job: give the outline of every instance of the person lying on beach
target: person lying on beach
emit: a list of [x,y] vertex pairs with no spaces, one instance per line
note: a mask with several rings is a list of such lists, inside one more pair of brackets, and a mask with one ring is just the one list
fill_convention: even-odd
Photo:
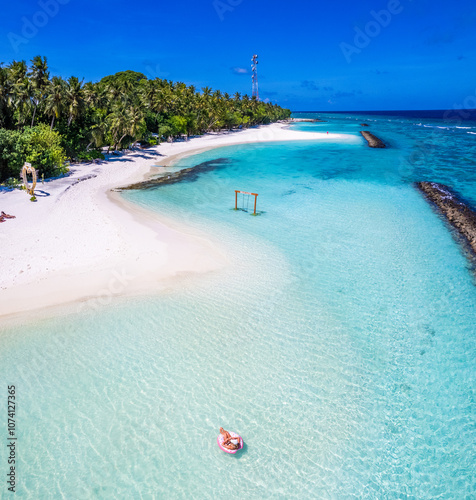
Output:
[[222,445],[223,446],[228,449],[232,450],[234,449],[238,449],[240,445],[240,438],[231,436],[229,432],[220,427],[220,433],[223,435],[224,439]]
[[3,222],[5,218],[8,219],[16,218],[17,217],[12,215],[6,214],[3,210],[0,215],[1,215],[2,221]]

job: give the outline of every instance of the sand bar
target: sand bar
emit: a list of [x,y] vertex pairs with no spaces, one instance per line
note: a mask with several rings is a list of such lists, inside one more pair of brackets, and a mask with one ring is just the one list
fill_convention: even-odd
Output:
[[219,244],[207,236],[199,237],[173,221],[133,205],[111,190],[117,187],[143,180],[158,172],[157,163],[169,165],[178,158],[204,150],[228,145],[261,142],[303,140],[360,142],[355,136],[291,131],[286,122],[246,130],[201,136],[183,142],[165,143],[150,149],[110,158],[99,164],[72,165],[70,176],[38,184],[36,191],[38,202],[32,202],[23,190],[0,190],[0,209],[17,217],[0,224],[0,317],[18,316],[56,306],[74,303],[77,309],[109,303],[111,297],[158,291],[169,285],[172,278],[189,273],[210,272],[227,264],[226,254]]

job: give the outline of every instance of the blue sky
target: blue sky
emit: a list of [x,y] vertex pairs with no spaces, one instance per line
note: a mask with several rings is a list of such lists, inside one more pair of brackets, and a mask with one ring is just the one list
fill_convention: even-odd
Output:
[[47,56],[52,73],[66,77],[73,75],[95,81],[106,75],[128,69],[142,72],[150,78],[158,77],[181,81],[201,88],[207,85],[225,92],[251,93],[250,58],[256,52],[259,56],[259,74],[260,96],[295,110],[361,110],[446,109],[454,107],[476,107],[476,9],[474,0],[392,0],[326,1],[232,0],[129,2],[122,0],[47,0],[33,1],[17,0],[3,4],[0,25],[0,61],[29,60],[36,55]]

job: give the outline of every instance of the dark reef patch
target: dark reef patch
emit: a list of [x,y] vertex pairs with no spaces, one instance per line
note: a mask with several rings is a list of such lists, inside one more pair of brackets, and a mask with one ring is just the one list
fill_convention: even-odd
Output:
[[207,161],[191,167],[183,169],[173,173],[169,172],[165,173],[160,176],[142,182],[136,183],[123,187],[117,188],[116,191],[131,190],[140,190],[157,188],[162,185],[172,184],[185,181],[190,182],[196,181],[200,175],[224,167],[232,161],[228,158],[219,158],[213,160]]
[[466,253],[471,262],[475,271],[476,257],[476,211],[467,203],[447,186],[438,183],[430,182],[418,182],[415,187],[424,195],[451,226],[455,231],[459,241],[463,242]]
[[384,142],[377,137],[371,133],[366,131],[360,131],[363,137],[367,140],[369,147],[376,148],[386,148],[386,146]]

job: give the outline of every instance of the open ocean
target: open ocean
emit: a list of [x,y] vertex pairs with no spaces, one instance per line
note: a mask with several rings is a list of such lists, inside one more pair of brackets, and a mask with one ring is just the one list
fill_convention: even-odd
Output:
[[[18,396],[18,498],[118,499],[131,498],[303,498],[467,499],[476,497],[475,455],[476,283],[472,268],[447,226],[411,184],[423,180],[446,183],[476,207],[476,121],[369,113],[295,114],[327,121],[292,125],[296,130],[347,133],[344,139],[224,147],[182,159],[171,171],[208,162],[208,171],[185,181],[148,190],[123,192],[126,199],[172,218],[192,234],[209,236],[226,250],[230,266],[210,274],[182,276],[164,292],[153,296],[115,300],[107,306],[0,330],[0,379],[5,382],[0,433],[6,443],[6,385],[16,384]],[[241,435],[246,447],[235,456],[221,452],[216,443],[220,425]],[[235,189],[258,192],[258,217],[233,209]],[[360,135],[361,123],[390,146],[384,150],[370,149]],[[1,473],[6,475],[6,446],[0,448]]]
[[303,117],[303,115],[310,115],[313,117],[324,116],[333,116],[337,118],[340,115],[344,115],[352,117],[361,116],[378,116],[394,118],[397,117],[414,119],[412,118],[420,118],[434,120],[442,120],[448,123],[457,124],[462,121],[476,121],[476,109],[450,109],[446,110],[406,110],[384,111],[354,111],[350,112],[346,111],[338,112],[331,114],[324,112],[297,112],[292,116],[299,117]]

